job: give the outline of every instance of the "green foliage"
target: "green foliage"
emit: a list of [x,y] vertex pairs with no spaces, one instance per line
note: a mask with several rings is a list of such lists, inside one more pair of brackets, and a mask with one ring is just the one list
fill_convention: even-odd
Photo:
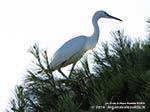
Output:
[[56,111],[61,112],[79,112],[79,105],[75,104],[70,96],[71,95],[64,95],[66,94],[62,95],[58,101],[59,103],[58,104],[58,108],[57,106],[58,110]]
[[[73,71],[67,79],[60,78],[56,78],[54,74],[50,70],[48,57],[46,51],[40,50],[37,45],[33,46],[30,51],[35,58],[34,65],[32,69],[28,70],[27,75],[22,86],[17,87],[16,94],[16,99],[12,99],[11,106],[11,110],[15,112],[110,112],[121,112],[146,112],[150,111],[150,62],[149,64],[150,56],[150,40],[146,40],[142,42],[133,42],[130,38],[125,35],[123,31],[112,32],[113,41],[111,44],[105,43],[102,44],[102,50],[98,50],[93,53],[94,60],[91,69],[89,65],[87,58],[83,58],[81,62],[82,66],[75,69]],[[121,110],[115,109],[113,110],[108,107],[113,105],[109,103],[117,103],[121,102],[125,103],[130,102],[135,102],[144,103],[137,106],[145,106],[145,109],[127,109]]]
[[25,112],[25,111],[27,107],[27,102],[25,98],[26,96],[24,92],[24,90],[22,86],[17,86],[15,89],[15,99],[11,99],[11,110],[14,112]]

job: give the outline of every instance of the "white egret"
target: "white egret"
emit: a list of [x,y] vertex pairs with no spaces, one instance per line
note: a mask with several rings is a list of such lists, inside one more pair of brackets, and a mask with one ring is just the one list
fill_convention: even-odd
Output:
[[97,11],[93,16],[92,21],[94,28],[94,33],[90,36],[89,37],[82,35],[74,38],[70,40],[65,43],[56,51],[51,60],[50,65],[51,70],[53,71],[58,70],[64,77],[63,71],[62,73],[61,68],[66,66],[70,64],[74,64],[72,66],[72,68],[70,72],[71,73],[77,61],[81,59],[80,58],[84,55],[84,53],[87,51],[94,48],[96,45],[98,41],[99,37],[99,31],[98,20],[101,18],[109,18],[117,20],[122,21],[121,19],[114,17],[110,15],[104,11]]

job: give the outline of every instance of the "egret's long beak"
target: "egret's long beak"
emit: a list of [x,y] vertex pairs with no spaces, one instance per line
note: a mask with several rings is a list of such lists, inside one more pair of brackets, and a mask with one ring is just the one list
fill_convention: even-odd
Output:
[[116,17],[109,15],[109,18],[114,19],[121,21],[124,21]]

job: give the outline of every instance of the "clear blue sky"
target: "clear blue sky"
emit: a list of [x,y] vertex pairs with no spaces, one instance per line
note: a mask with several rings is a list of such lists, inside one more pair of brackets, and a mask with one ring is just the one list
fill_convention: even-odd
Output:
[[145,34],[145,21],[148,16],[150,16],[150,6],[149,8],[150,0],[123,0],[125,1],[117,0],[82,0],[73,0],[75,1],[67,0],[52,0],[4,0],[0,2],[0,53],[1,51],[0,60],[0,73],[1,71],[0,86],[1,93],[0,100],[0,112],[3,112],[6,105],[8,105],[9,98],[12,93],[14,85],[20,83],[25,74],[25,72],[31,62],[32,57],[27,51],[29,47],[35,43],[39,43],[40,47],[44,49],[45,47],[49,53],[49,57],[66,41],[74,37],[82,34],[87,35],[91,35],[93,28],[91,22],[91,18],[95,11],[100,10],[104,10],[110,14],[124,20],[123,24],[112,20],[103,20],[99,21],[101,32],[101,36],[99,42],[102,41],[109,40],[110,35],[110,31],[119,28],[124,28],[126,33],[130,34],[136,37],[141,36]]

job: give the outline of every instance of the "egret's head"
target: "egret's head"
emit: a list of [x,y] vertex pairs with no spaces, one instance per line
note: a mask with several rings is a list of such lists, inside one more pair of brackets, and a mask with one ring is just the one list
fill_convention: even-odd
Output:
[[122,20],[116,17],[110,15],[106,12],[101,10],[99,11],[97,11],[94,16],[96,16],[94,17],[98,19],[101,18],[108,18],[117,20],[122,21]]

